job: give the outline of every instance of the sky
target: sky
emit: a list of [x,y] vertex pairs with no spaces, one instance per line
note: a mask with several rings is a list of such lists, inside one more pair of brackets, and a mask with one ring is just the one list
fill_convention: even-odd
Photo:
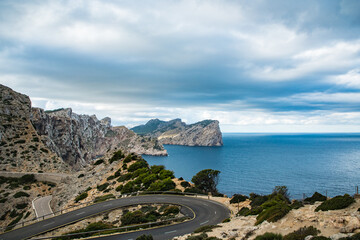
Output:
[[79,114],[96,114],[97,118],[111,117],[113,125],[123,125],[130,127],[144,123],[153,118],[165,120],[180,118],[188,124],[205,119],[218,119],[222,132],[360,132],[360,0],[306,0],[300,1],[278,0],[267,1],[263,0],[156,0],[152,1],[138,0],[107,1],[87,0],[52,1],[42,0],[22,1],[0,0],[0,83],[29,96],[34,106],[49,110],[69,107]]

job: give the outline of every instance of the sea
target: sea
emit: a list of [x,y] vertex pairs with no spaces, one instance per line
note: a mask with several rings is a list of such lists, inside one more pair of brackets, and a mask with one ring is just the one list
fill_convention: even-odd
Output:
[[354,194],[356,190],[356,186],[360,185],[360,133],[312,134],[264,134],[254,133],[250,134],[238,133],[223,133],[223,140],[224,145],[220,147],[195,147],[172,145],[164,145],[168,152],[169,156],[142,156],[152,165],[163,165],[168,169],[174,171],[176,177],[190,181],[195,174],[204,169],[215,169],[220,171],[218,187],[219,192],[231,196],[235,194],[243,194],[248,195],[249,193],[270,194],[275,186],[287,186],[292,199],[301,199],[312,195],[315,191],[331,197],[345,193]]

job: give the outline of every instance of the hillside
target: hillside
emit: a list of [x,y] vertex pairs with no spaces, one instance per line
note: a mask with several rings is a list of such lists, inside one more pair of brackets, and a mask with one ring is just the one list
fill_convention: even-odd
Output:
[[194,146],[223,146],[222,135],[219,126],[219,122],[216,120],[206,120],[202,121],[192,124],[188,125],[179,119],[175,119],[170,121],[162,121],[158,119],[152,119],[144,125],[137,126],[131,129],[136,133],[140,135],[147,136],[157,139],[160,143],[165,144],[179,145]]

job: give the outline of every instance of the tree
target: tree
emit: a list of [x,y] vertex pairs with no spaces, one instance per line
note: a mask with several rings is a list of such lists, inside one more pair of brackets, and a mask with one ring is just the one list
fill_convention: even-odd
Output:
[[275,195],[279,194],[283,196],[289,204],[290,202],[290,196],[288,190],[289,189],[285,186],[275,186],[275,188],[273,190],[273,194]]
[[210,192],[211,193],[213,194],[218,193],[217,188],[217,186],[219,178],[220,171],[211,169],[206,169],[197,173],[192,179],[192,181],[195,185],[195,187],[206,193]]

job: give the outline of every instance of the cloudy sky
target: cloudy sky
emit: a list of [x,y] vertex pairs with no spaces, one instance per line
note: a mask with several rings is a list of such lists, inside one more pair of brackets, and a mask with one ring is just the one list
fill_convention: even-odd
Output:
[[180,118],[189,123],[205,119],[219,119],[223,132],[360,132],[360,0],[293,1],[285,0],[242,0],[181,0],[65,1],[12,1],[0,0],[0,83],[30,96],[34,106],[50,109],[70,106],[74,112],[85,114],[96,114],[99,119],[108,116],[112,118],[114,125],[132,126],[144,123],[151,118],[169,119]]

